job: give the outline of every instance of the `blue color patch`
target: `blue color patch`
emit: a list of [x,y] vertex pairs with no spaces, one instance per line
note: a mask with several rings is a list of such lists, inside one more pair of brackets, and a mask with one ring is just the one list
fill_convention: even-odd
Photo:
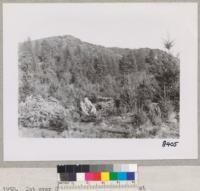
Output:
[[127,172],[127,180],[135,180],[135,173],[133,172]]
[[127,180],[127,173],[125,172],[118,172],[118,180],[124,181],[122,180]]

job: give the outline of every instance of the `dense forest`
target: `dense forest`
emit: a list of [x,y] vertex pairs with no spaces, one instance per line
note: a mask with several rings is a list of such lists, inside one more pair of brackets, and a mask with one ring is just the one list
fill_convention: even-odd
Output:
[[32,136],[47,137],[82,137],[105,138],[158,138],[167,137],[171,138],[179,136],[179,92],[180,60],[168,51],[147,48],[135,49],[109,48],[84,42],[72,36],[63,36],[51,37],[32,41],[31,39],[19,44],[18,54],[19,64],[19,129],[26,136]]

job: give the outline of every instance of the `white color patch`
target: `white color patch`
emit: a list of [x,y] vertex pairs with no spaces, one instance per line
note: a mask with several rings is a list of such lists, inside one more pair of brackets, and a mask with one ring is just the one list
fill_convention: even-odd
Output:
[[129,164],[129,171],[132,172],[137,172],[137,164]]
[[77,176],[77,181],[85,181],[85,173],[78,173],[76,174]]

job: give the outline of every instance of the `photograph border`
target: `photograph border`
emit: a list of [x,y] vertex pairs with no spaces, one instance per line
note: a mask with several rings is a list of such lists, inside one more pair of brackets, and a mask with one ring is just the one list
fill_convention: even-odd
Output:
[[[1,78],[0,83],[1,92],[0,99],[1,106],[0,111],[0,121],[1,119],[0,138],[1,143],[0,152],[0,167],[55,167],[59,162],[59,164],[66,163],[65,161],[33,161],[8,162],[4,162],[3,159],[3,27],[2,4],[5,3],[87,3],[92,2],[97,3],[119,3],[119,2],[123,3],[128,2],[126,3],[137,2],[144,2],[142,3],[155,2],[159,3],[162,2],[167,2],[171,3],[176,2],[187,3],[193,2],[198,4],[198,21],[200,17],[199,7],[200,9],[199,1],[189,1],[191,0],[183,1],[174,1],[150,0],[146,1],[140,0],[142,1],[136,0],[115,1],[113,0],[106,1],[96,0],[90,0],[86,1],[80,0],[48,0],[44,1],[38,0],[9,0],[5,1],[2,1],[0,6],[1,13],[0,20],[1,30],[0,45],[1,49],[0,54],[0,58],[1,62],[0,67]],[[163,165],[161,166],[172,165],[200,165],[200,141],[199,139],[200,135],[199,126],[199,122],[200,112],[199,114],[200,100],[198,96],[198,99],[198,159],[175,159],[153,160],[127,160],[123,161],[119,160],[112,161],[112,163],[136,163],[139,165],[158,166]],[[88,161],[78,161],[78,163],[100,163],[100,161],[97,161],[92,160]],[[200,61],[199,54],[200,56],[199,43],[200,45],[199,35],[198,36],[198,66]],[[107,163],[111,161],[109,160],[101,161],[101,163]],[[199,95],[200,90],[200,86],[198,83],[198,95]],[[73,163],[76,161],[67,161],[67,163]],[[198,34],[199,34],[199,30],[200,28],[197,22],[198,27]],[[199,74],[200,70],[199,65],[198,68],[198,74]],[[198,75],[197,74],[198,81],[200,80],[199,75]]]

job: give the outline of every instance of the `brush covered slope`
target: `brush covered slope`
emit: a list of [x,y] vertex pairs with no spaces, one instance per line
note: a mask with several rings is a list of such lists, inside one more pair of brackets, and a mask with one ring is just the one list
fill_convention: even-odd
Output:
[[40,137],[67,137],[108,138],[162,138],[166,137],[171,138],[179,137],[179,90],[180,60],[171,54],[158,49],[143,48],[139,49],[124,49],[115,47],[109,48],[84,42],[72,36],[67,35],[63,36],[52,37],[31,41],[30,39],[25,42],[19,44],[18,54],[19,58],[19,128],[21,136]]

